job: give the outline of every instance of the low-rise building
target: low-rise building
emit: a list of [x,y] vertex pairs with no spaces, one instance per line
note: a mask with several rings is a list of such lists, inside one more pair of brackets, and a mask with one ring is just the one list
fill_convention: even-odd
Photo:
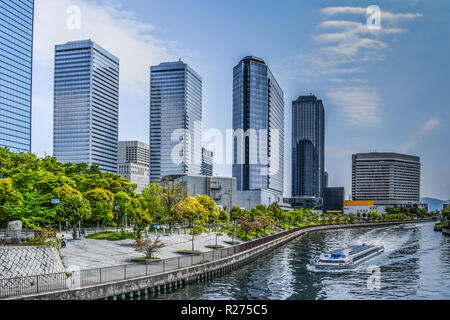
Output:
[[256,207],[257,205],[262,204],[268,206],[273,203],[278,203],[281,207],[287,209],[285,210],[291,209],[290,205],[284,203],[283,198],[278,192],[273,192],[269,190],[247,190],[243,191],[237,191],[235,204],[238,206],[247,210],[250,210]]
[[237,183],[236,178],[228,177],[206,176],[196,176],[186,175],[175,178],[173,182],[180,182],[186,185],[188,196],[207,195],[215,201],[217,205],[223,207],[228,213],[232,206],[236,204],[236,189]]
[[289,198],[284,198],[284,202],[288,204],[293,208],[295,209],[302,208],[311,209],[317,206],[322,204],[322,198],[318,197],[302,196],[297,196]]
[[206,176],[213,176],[213,159],[214,155],[212,151],[210,151],[204,148],[202,148],[202,158],[201,171],[201,175]]
[[141,194],[144,188],[148,186],[150,177],[149,172],[149,145],[139,141],[119,141],[118,146],[118,171],[119,175],[137,185],[136,193]]
[[343,213],[344,209],[344,202],[345,192],[344,187],[328,187],[323,189],[323,212],[326,213]]
[[344,201],[344,214],[352,214],[357,215],[358,213],[362,214],[365,213],[367,214],[374,211],[378,213],[378,214],[382,214],[385,213],[385,206],[380,206],[375,204],[373,200],[362,200],[358,201]]

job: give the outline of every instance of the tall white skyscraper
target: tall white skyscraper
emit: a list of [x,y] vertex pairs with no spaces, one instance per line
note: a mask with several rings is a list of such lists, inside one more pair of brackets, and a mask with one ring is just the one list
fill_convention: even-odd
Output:
[[6,147],[15,152],[31,152],[31,122],[32,64],[33,42],[33,24],[34,0],[13,1],[9,0],[5,1],[0,1],[0,147]]
[[89,39],[84,41],[69,42],[55,47],[54,107],[54,133],[53,137],[54,155],[58,161],[65,163],[69,162],[75,164],[80,163],[97,164],[101,171],[117,173],[118,124],[119,102],[119,59]]
[[181,61],[175,62],[161,63],[160,65],[151,67],[150,92],[150,182],[158,181],[163,177],[171,175],[201,175],[202,150],[202,79],[193,69]]

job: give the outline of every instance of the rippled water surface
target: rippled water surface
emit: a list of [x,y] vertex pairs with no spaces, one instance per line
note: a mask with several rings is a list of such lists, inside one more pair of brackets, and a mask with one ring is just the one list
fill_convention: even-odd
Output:
[[[198,284],[191,284],[175,291],[157,296],[156,299],[205,299],[210,300],[219,299],[223,300],[234,299],[281,299],[309,300],[318,299],[450,299],[450,238],[433,231],[433,223],[422,223],[413,225],[346,229],[323,231],[310,233],[294,240],[286,245],[238,270],[216,279]],[[385,252],[353,271],[342,273],[317,272],[310,264],[310,260],[321,253],[341,248],[349,245],[362,243],[384,245]],[[377,266],[380,272],[379,282],[368,282],[372,277],[367,268]]]

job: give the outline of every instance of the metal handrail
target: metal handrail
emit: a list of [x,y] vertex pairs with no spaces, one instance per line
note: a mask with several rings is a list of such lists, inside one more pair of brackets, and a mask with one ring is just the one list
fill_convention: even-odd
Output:
[[5,279],[0,279],[0,298],[14,297],[29,294],[36,294],[40,293],[71,289],[74,285],[78,288],[94,285],[126,280],[170,271],[193,266],[202,263],[216,261],[251,249],[290,234],[303,228],[299,227],[267,236],[252,240],[233,246],[204,252],[197,255],[173,257],[173,258],[162,259],[155,262],[142,264],[130,264],[99,268],[76,271],[71,273],[64,272],[60,273],[21,277]]

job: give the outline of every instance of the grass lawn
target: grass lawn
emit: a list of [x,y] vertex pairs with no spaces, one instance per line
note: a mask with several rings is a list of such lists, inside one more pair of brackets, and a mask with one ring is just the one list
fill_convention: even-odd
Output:
[[135,239],[135,234],[131,232],[121,232],[107,231],[103,231],[105,232],[100,232],[92,234],[91,234],[85,237],[88,239],[101,240],[116,241],[128,239]]
[[207,245],[204,247],[211,248],[224,248],[224,246],[222,245]]
[[178,250],[180,251],[176,251],[175,253],[182,254],[187,254],[185,255],[194,254],[201,253],[201,251],[199,250]]

